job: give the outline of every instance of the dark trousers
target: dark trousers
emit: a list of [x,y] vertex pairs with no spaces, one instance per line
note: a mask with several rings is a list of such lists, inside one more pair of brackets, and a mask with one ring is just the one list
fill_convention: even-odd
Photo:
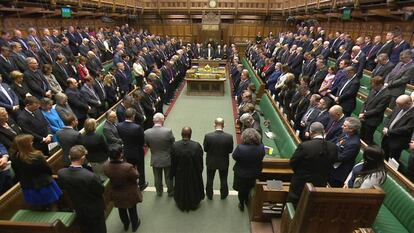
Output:
[[249,194],[250,190],[241,190],[243,191],[238,191],[238,195],[239,203],[243,205],[244,204],[248,205],[246,204],[248,204]]
[[402,150],[405,149],[399,145],[396,145],[396,142],[391,140],[389,137],[390,136],[384,136],[382,142],[381,141],[381,146],[384,151],[385,155],[385,160],[386,158],[387,162],[390,157],[395,159],[398,162],[401,155]]
[[164,170],[164,177],[166,185],[168,190],[167,191],[168,193],[172,193],[173,191],[173,183],[171,178],[170,177],[170,167],[161,167],[163,168],[157,167],[153,167],[154,180],[154,184],[156,189],[157,194],[159,194],[163,193],[163,188],[162,175]]
[[414,181],[414,153],[412,152],[409,159],[408,163],[407,172],[407,178],[409,178],[413,183]]
[[132,224],[132,228],[134,228],[137,226],[138,222],[138,217],[137,206],[135,205],[132,207],[127,209],[125,208],[118,208],[120,218],[122,222],[125,226],[129,226],[130,222]]
[[376,130],[377,126],[374,126],[368,125],[364,122],[362,122],[360,133],[361,139],[366,143],[369,145],[373,145],[374,143],[374,139],[373,141],[374,134]]
[[131,160],[127,158],[126,157],[127,162],[132,164],[137,168],[139,175],[139,182],[138,184],[142,190],[142,187],[146,184],[145,173],[145,165],[144,156],[140,156],[136,159]]
[[[220,183],[220,193],[222,198],[224,198],[228,196],[228,185],[227,183],[228,169],[223,169],[225,170],[217,170],[219,171]],[[211,169],[207,168],[207,174],[206,193],[207,197],[211,198],[213,195],[213,185],[215,174],[217,169]]]
[[96,213],[96,215],[92,216],[88,214],[81,214],[77,213],[78,217],[77,219],[79,224],[80,229],[82,233],[106,233],[107,231],[105,221],[105,217],[104,212],[102,209],[101,213]]

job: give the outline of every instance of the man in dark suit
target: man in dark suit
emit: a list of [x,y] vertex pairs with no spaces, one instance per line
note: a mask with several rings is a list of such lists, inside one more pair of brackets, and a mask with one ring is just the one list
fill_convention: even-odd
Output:
[[29,40],[28,45],[29,48],[22,53],[24,53],[26,57],[32,57],[36,59],[40,66],[41,67],[44,65],[43,61],[40,56],[38,47],[37,46],[34,41],[30,41]]
[[20,44],[23,50],[24,51],[28,49],[27,41],[22,37],[22,34],[20,30],[15,29],[14,31],[14,35],[12,39],[11,40],[11,41],[16,42]]
[[291,181],[288,197],[288,201],[293,203],[296,206],[300,198],[303,188],[306,183],[311,183],[315,186],[320,187],[326,187],[329,176],[333,165],[337,158],[337,148],[335,144],[325,140],[323,136],[324,132],[324,128],[322,124],[318,122],[310,124],[310,136],[311,140],[299,144],[291,158],[289,163],[294,172]]
[[325,78],[328,72],[328,68],[327,70],[325,63],[321,60],[317,60],[316,63],[316,68],[314,74],[311,76],[310,77],[309,90],[310,88],[311,93],[319,93],[319,90],[323,81]]
[[304,58],[302,53],[303,49],[302,47],[298,47],[294,53],[295,53],[291,59],[288,58],[288,64],[292,72],[295,76],[297,78],[298,78],[302,70],[302,66]]
[[3,82],[3,78],[0,74],[0,107],[4,107],[9,113],[14,113],[18,112],[19,108],[19,99],[15,92],[14,91],[8,84]]
[[330,119],[328,125],[325,129],[326,140],[330,141],[334,143],[337,143],[338,139],[342,132],[342,125],[346,118],[344,114],[343,115],[342,107],[338,105],[333,105],[329,110],[329,115]]
[[153,116],[155,113],[156,112],[155,103],[156,100],[154,99],[152,94],[154,91],[153,86],[149,84],[148,84],[144,86],[143,93],[143,97],[141,100],[142,107],[143,107],[146,118],[146,119],[144,122],[144,129],[147,129],[152,127],[153,125]]
[[167,187],[168,196],[173,196],[173,185],[170,172],[171,170],[171,148],[175,141],[175,139],[171,129],[163,126],[165,118],[163,114],[158,112],[153,117],[154,126],[144,131],[145,137],[145,141],[146,145],[150,148],[151,152],[151,165],[153,168],[154,178],[154,182],[156,190],[158,196],[162,196],[163,191],[162,175],[164,171],[165,182]]
[[325,41],[323,44],[322,51],[321,49],[320,55],[322,55],[325,61],[326,60],[327,60],[330,54],[329,43],[329,41]]
[[15,68],[19,70],[20,72],[24,72],[27,68],[26,57],[22,52],[22,46],[17,42],[14,43],[13,42],[11,46],[12,52],[10,61],[13,63],[14,67]]
[[219,171],[220,183],[220,189],[221,199],[225,199],[228,195],[228,188],[227,181],[229,162],[229,155],[233,150],[233,136],[223,131],[224,125],[224,118],[216,118],[214,123],[215,131],[205,135],[203,144],[204,150],[206,153],[207,179],[206,188],[206,194],[207,198],[211,200],[213,196],[213,183],[215,174],[217,169]]
[[42,43],[42,47],[40,51],[39,50],[39,55],[42,64],[54,64],[54,59],[52,55],[53,52],[51,48],[49,43],[47,41],[43,41]]
[[405,91],[406,86],[414,76],[414,63],[412,58],[412,54],[410,50],[404,50],[401,54],[400,58],[401,60],[390,73],[386,76],[385,81],[385,85],[390,92],[391,97],[390,106],[392,109],[395,105],[395,100],[398,96],[402,95]]
[[359,46],[355,46],[352,48],[351,59],[351,66],[355,68],[356,74],[356,78],[361,79],[363,74],[363,70],[365,66],[366,61],[366,57],[365,53],[362,52]]
[[377,53],[380,49],[382,46],[381,40],[381,36],[375,36],[374,38],[374,42],[370,49],[365,52],[366,54],[366,62],[365,67],[366,69],[371,71],[375,68],[376,64],[375,59],[377,57]]
[[63,121],[65,125],[63,128],[56,132],[58,142],[61,147],[63,151],[63,156],[62,158],[64,167],[68,167],[70,165],[70,161],[69,154],[71,148],[76,145],[81,144],[81,135],[79,131],[75,130],[78,124],[78,122],[74,115],[68,115],[67,117],[63,119]]
[[64,91],[67,87],[67,79],[70,77],[68,72],[66,68],[65,59],[65,57],[61,54],[59,54],[56,59],[56,63],[53,66],[53,73],[55,77],[59,84],[62,88]]
[[305,60],[302,66],[302,71],[301,76],[305,76],[312,77],[316,70],[316,60],[313,54],[309,52],[305,52],[304,56]]
[[377,64],[373,70],[372,71],[372,77],[379,76],[383,77],[385,79],[390,72],[391,72],[394,67],[394,63],[393,65],[389,60],[388,56],[386,53],[382,53],[377,56]]
[[89,39],[85,38],[81,41],[83,42],[79,45],[79,52],[81,56],[87,57],[89,50],[90,52],[89,43]]
[[344,69],[347,75],[347,80],[339,87],[338,92],[334,100],[338,104],[343,108],[343,113],[347,116],[351,116],[352,113],[355,108],[356,104],[356,98],[359,88],[360,84],[355,72],[356,71],[354,67],[351,66]]
[[378,125],[383,121],[384,113],[389,103],[390,99],[390,95],[388,90],[384,86],[384,78],[380,76],[376,76],[371,79],[371,90],[369,95],[364,104],[360,114],[359,113],[359,118],[362,124],[361,127],[361,139],[368,144],[371,145],[373,144],[373,136]]
[[39,109],[39,101],[36,97],[32,96],[28,96],[25,100],[25,108],[19,114],[17,118],[17,124],[21,127],[23,132],[33,135],[34,139],[33,144],[35,148],[43,152],[44,155],[48,156],[49,154],[48,144],[51,142],[52,138],[51,130],[48,122],[43,115]]
[[125,121],[125,113],[126,109],[131,108],[134,102],[134,100],[131,96],[127,95],[128,96],[124,96],[121,103],[119,105],[116,110],[116,114],[117,116],[118,122],[122,122]]
[[347,50],[346,49],[345,45],[341,45],[339,48],[338,59],[337,57],[336,67],[339,67],[339,63],[340,61],[345,59],[349,60],[351,57],[351,56]]
[[409,44],[403,39],[402,34],[398,34],[393,38],[394,44],[394,48],[393,46],[392,51],[390,56],[390,60],[393,64],[397,64],[400,60],[400,54],[401,52],[410,48]]
[[49,84],[41,72],[38,68],[38,63],[35,59],[30,57],[26,59],[28,68],[24,73],[24,79],[28,86],[32,95],[40,99],[41,98],[46,97],[51,98],[52,94],[52,92]]
[[10,56],[11,54],[11,50],[7,47],[1,47],[0,60],[0,74],[2,77],[4,82],[10,84],[14,81],[11,79],[10,74],[12,71],[17,69],[14,65],[12,61]]
[[109,148],[110,146],[116,144],[121,145],[123,144],[122,140],[119,135],[118,130],[116,127],[117,125],[116,120],[117,122],[117,116],[115,111],[111,110],[106,113],[106,120],[104,124],[103,133],[106,139],[106,141],[108,145]]
[[413,102],[410,96],[406,95],[400,95],[396,100],[396,107],[393,111],[389,120],[384,126],[383,133],[383,138],[381,144],[386,156],[386,159],[390,158],[394,158],[398,161],[400,157],[402,150],[407,149],[414,129],[414,109]]
[[77,56],[79,52],[78,47],[79,46],[81,42],[79,42],[75,36],[75,30],[73,26],[69,26],[68,31],[65,36],[68,39],[69,43],[69,47],[71,48],[72,52],[75,56]]
[[393,42],[394,34],[393,32],[388,32],[386,35],[386,42],[382,44],[382,45],[378,51],[377,54],[378,55],[382,53],[386,53],[389,57],[391,54],[392,50],[394,46],[394,40]]
[[345,119],[342,128],[342,133],[337,143],[338,156],[333,166],[333,170],[331,173],[329,181],[330,186],[335,187],[343,187],[346,179],[348,175],[352,170],[355,164],[355,159],[359,152],[361,145],[359,134],[359,132],[361,125],[360,121],[354,117],[349,117]]
[[126,121],[122,122],[117,125],[118,133],[124,144],[124,156],[126,161],[136,166],[138,171],[140,175],[139,181],[139,185],[142,191],[148,186],[148,182],[146,182],[145,175],[144,152],[144,145],[145,141],[143,128],[137,124],[133,122],[135,117],[135,110],[129,107],[125,112]]
[[71,108],[78,119],[79,124],[79,128],[83,128],[83,124],[87,118],[87,114],[88,112],[91,108],[87,103],[78,88],[78,83],[75,79],[71,78],[70,77],[67,81],[68,87],[65,92],[68,98],[68,102]]
[[125,66],[123,62],[119,62],[118,64],[117,62],[117,70],[115,74],[115,77],[121,96],[122,97],[128,93],[130,87],[131,81],[125,71]]
[[82,167],[84,163],[87,152],[86,148],[81,145],[76,145],[70,149],[70,157],[71,163],[70,167],[59,170],[58,173],[59,181],[62,188],[68,193],[76,213],[78,223],[82,233],[106,233],[105,214],[105,207],[103,195],[105,188],[97,176],[88,170]]
[[67,58],[73,58],[75,57],[72,50],[70,46],[70,42],[68,38],[67,37],[63,37],[62,39],[61,46],[61,51],[63,55]]
[[86,102],[90,107],[91,108],[88,113],[92,118],[97,118],[100,116],[101,112],[101,107],[103,103],[101,102],[99,97],[96,93],[93,86],[94,84],[94,79],[89,75],[84,78],[85,82],[80,91],[82,96]]

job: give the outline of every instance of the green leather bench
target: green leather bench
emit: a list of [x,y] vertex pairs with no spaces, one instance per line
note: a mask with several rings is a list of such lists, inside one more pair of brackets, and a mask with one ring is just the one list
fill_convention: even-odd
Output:
[[11,221],[20,222],[26,222],[47,223],[52,224],[56,221],[60,221],[67,227],[71,226],[73,222],[74,222],[76,218],[76,214],[73,212],[49,212],[39,211],[23,210],[19,210],[11,219]]
[[360,85],[359,92],[365,95],[366,96],[368,96],[369,93],[371,88],[371,78],[367,73],[366,75],[365,71],[361,79],[360,80]]
[[241,62],[246,70],[247,68],[251,82],[254,83],[255,87],[256,87],[257,99],[259,99],[263,96],[265,87],[265,86],[261,79],[260,81],[259,79],[246,58],[243,58]]
[[[278,156],[282,158],[290,158],[294,152],[296,148],[296,144],[289,133],[285,127],[283,122],[278,113],[274,107],[270,98],[267,94],[263,95],[259,104],[260,110],[264,115],[264,120],[269,120],[270,124],[268,129],[264,126],[262,126],[263,132],[263,143],[267,146],[273,147],[274,151],[273,156]],[[265,134],[266,129],[274,133],[276,137],[273,139],[269,139]]]
[[95,134],[102,135],[104,137],[105,143],[106,141],[106,139],[103,133],[104,125],[106,121],[105,119],[104,121],[103,121],[97,126],[95,132],[97,133]]
[[382,187],[386,194],[383,205],[380,210],[373,227],[376,233],[414,233],[414,197],[410,194],[402,187],[398,184],[396,180],[389,175]]

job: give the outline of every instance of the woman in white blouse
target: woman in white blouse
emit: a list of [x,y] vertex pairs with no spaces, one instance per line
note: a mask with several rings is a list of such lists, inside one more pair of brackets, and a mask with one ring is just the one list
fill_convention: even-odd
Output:
[[365,149],[363,155],[363,162],[356,164],[344,183],[344,188],[354,188],[367,189],[382,185],[385,181],[387,176],[385,167],[384,162],[384,152],[380,147],[375,145],[376,146],[370,146]]

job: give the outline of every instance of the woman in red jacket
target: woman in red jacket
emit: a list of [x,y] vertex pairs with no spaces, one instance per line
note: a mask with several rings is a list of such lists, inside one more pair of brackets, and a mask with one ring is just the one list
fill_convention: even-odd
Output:
[[81,82],[84,83],[85,81],[85,77],[89,75],[89,71],[86,66],[87,58],[83,56],[82,55],[79,59],[79,63],[77,67],[78,72]]

